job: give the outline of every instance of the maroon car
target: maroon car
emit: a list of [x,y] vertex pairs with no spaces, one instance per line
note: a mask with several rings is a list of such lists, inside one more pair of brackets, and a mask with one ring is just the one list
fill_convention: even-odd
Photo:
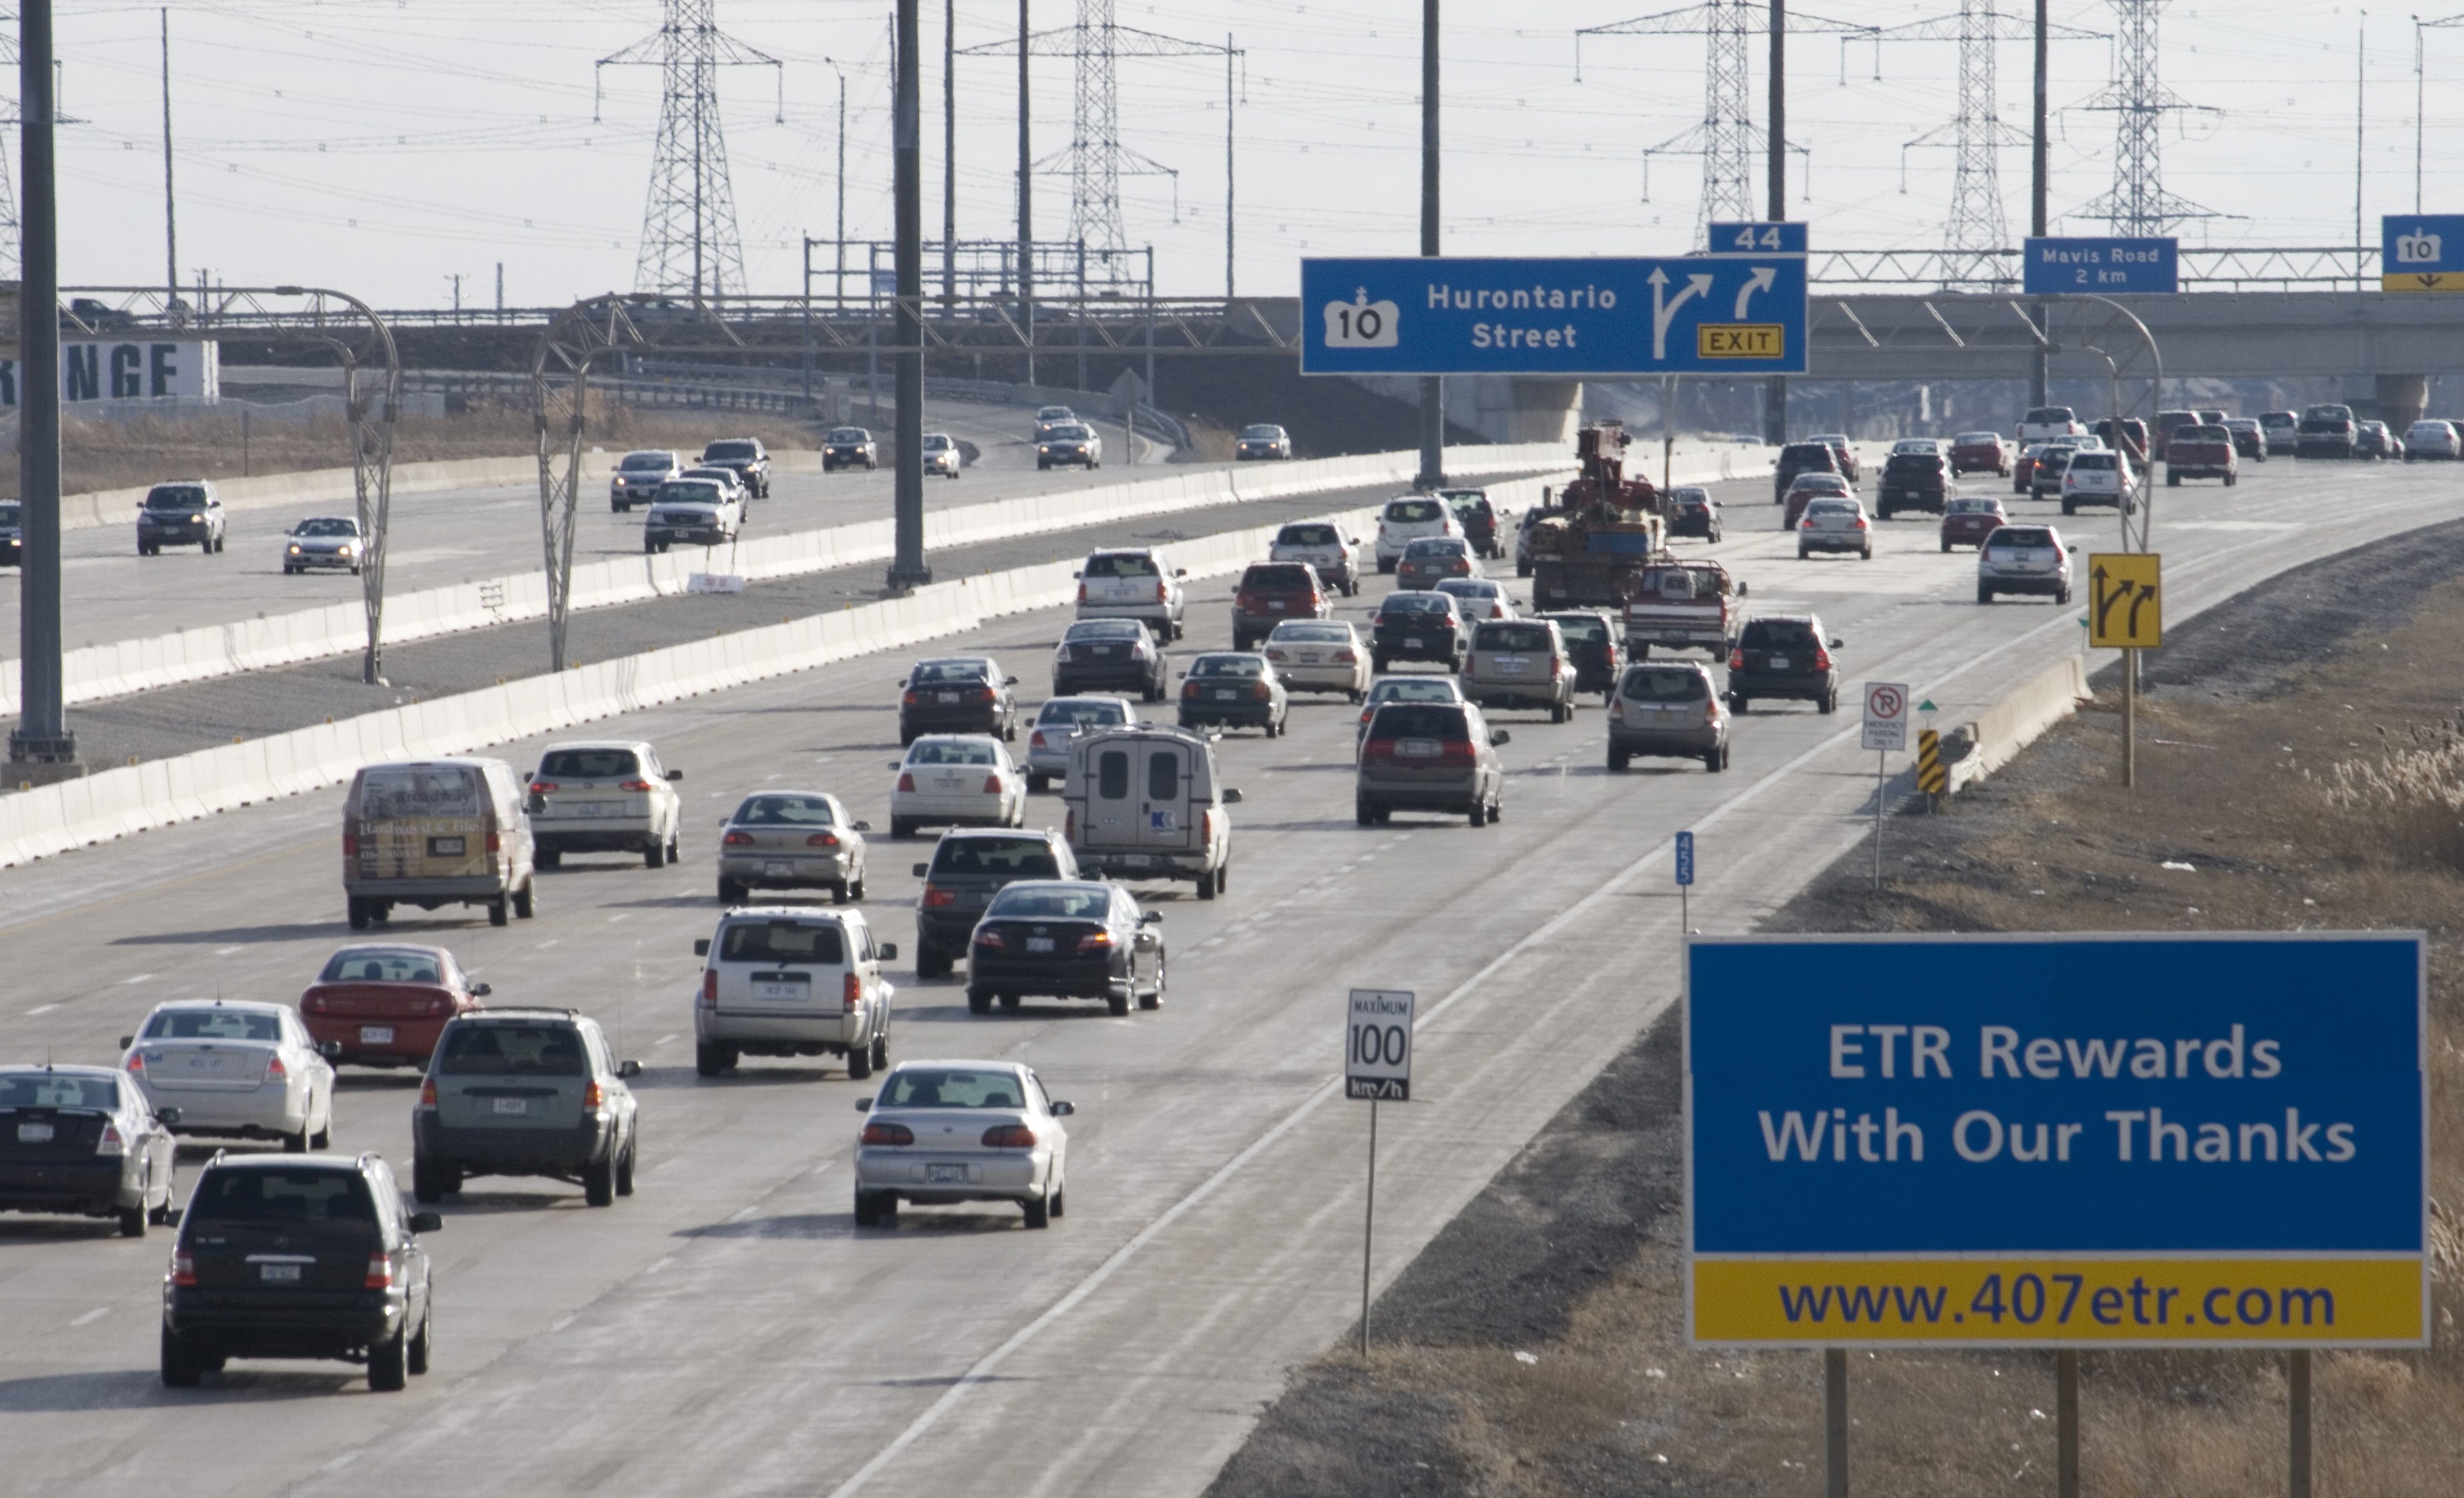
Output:
[[1948,553],[1956,546],[1972,546],[1981,549],[1992,532],[2009,521],[2001,501],[1992,496],[1956,497],[1949,501],[1940,523],[1941,551]]
[[339,948],[299,1000],[300,1014],[314,1041],[339,1044],[338,1063],[378,1067],[425,1066],[447,1021],[481,1007],[478,1001],[491,993],[488,984],[470,982],[449,950],[435,946],[371,944]]
[[1332,601],[1311,564],[1297,562],[1251,563],[1237,585],[1231,618],[1234,649],[1246,650],[1271,633],[1275,625],[1291,619],[1324,619],[1331,617]]
[[1953,473],[1982,472],[2003,477],[2010,477],[2011,454],[1998,433],[1991,431],[1961,432],[1954,439],[1949,452]]

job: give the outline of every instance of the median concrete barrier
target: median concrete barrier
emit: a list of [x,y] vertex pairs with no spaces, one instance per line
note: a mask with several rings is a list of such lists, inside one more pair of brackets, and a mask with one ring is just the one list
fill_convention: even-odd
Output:
[[2076,712],[2080,702],[2090,697],[2081,659],[2070,655],[2031,677],[1967,726],[1965,735],[1971,747],[1967,754],[1949,767],[1948,786],[1953,793],[2002,768],[2054,725]]

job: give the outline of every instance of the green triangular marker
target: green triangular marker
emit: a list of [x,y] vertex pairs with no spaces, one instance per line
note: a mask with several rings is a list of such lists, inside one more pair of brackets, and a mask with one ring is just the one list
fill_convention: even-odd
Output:
[[1934,712],[1938,710],[1935,705],[1928,699],[1919,704],[1918,710],[1922,712]]

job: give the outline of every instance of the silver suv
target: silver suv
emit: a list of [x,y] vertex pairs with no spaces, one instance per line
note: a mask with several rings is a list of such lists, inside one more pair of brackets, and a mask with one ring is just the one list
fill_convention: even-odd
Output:
[[684,772],[663,768],[652,746],[641,741],[573,741],[547,746],[529,783],[527,804],[539,868],[557,868],[564,852],[639,852],[647,867],[658,870],[680,854],[681,799],[673,788]]
[[897,957],[895,944],[876,944],[861,911],[756,905],[723,915],[713,937],[694,941],[694,953],[707,961],[693,1011],[697,1074],[712,1078],[736,1066],[742,1055],[816,1056],[830,1053],[844,1057],[849,1077],[862,1080],[888,1064],[893,986],[882,975],[881,965]]
[[1978,551],[1977,602],[1990,605],[2000,594],[2050,596],[2057,605],[2069,603],[2072,592],[2071,551],[2053,526],[2005,525],[1992,531]]
[[1507,731],[1488,729],[1477,705],[1391,702],[1375,710],[1362,741],[1356,771],[1356,821],[1363,826],[1385,823],[1397,809],[1463,814],[1473,827],[1484,827],[1502,814],[1503,770],[1495,749],[1510,740]]
[[449,1021],[435,1048],[414,1114],[413,1194],[430,1205],[477,1175],[545,1177],[582,1184],[590,1206],[604,1206],[633,1191],[637,1150],[637,1105],[627,1082],[641,1073],[637,1060],[616,1060],[597,1021],[569,1009],[510,1008],[471,1011]]
[[1575,670],[1558,625],[1550,619],[1486,621],[1476,625],[1461,675],[1463,694],[1485,707],[1537,708],[1548,712],[1551,723],[1566,723],[1574,713]]

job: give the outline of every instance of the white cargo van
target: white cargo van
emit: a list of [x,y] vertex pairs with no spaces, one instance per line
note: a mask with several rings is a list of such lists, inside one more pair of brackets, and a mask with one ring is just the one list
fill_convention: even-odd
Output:
[[1200,900],[1210,900],[1227,888],[1230,824],[1226,807],[1242,799],[1239,790],[1221,788],[1211,741],[1172,727],[1140,726],[1085,730],[1069,744],[1070,760],[1064,792],[1067,838],[1085,877],[1122,879],[1191,879]]

